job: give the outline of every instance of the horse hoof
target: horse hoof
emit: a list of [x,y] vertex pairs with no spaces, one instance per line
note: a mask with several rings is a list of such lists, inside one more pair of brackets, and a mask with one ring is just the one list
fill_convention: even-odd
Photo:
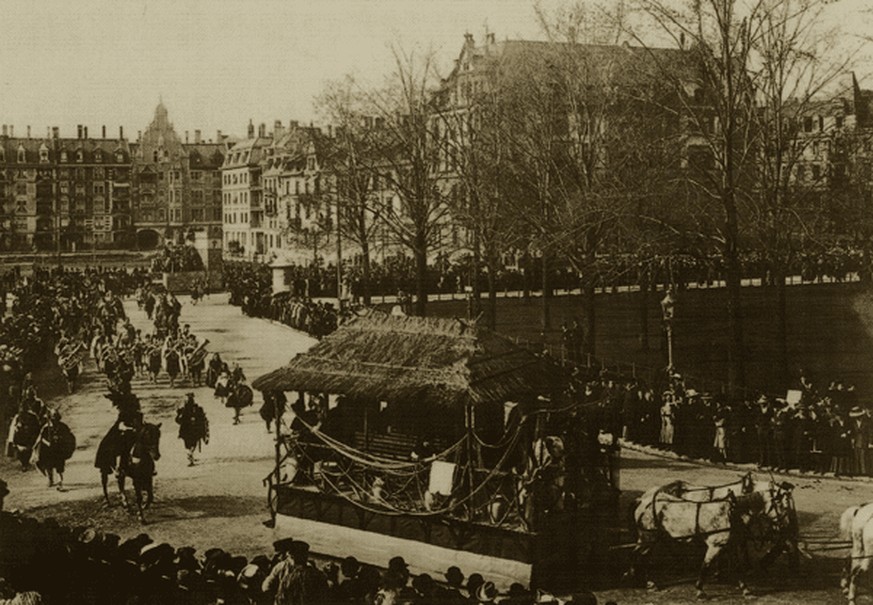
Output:
[[705,592],[701,590],[698,590],[696,596],[697,600],[705,600],[708,598]]

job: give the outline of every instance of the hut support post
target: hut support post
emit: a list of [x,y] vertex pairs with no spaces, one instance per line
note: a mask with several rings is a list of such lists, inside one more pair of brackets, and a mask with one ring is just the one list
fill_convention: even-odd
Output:
[[369,433],[369,419],[370,411],[369,404],[366,404],[364,411],[364,423],[363,427],[364,437],[364,451],[369,453],[370,436]]
[[279,397],[274,394],[273,399],[275,431],[276,442],[275,445],[275,467],[274,486],[276,502],[276,507],[271,510],[272,519],[274,523],[278,512],[279,485],[281,481],[281,450],[282,444],[281,427],[281,423],[279,415]]
[[[473,492],[474,485],[474,422],[473,409],[469,400],[466,404],[465,413],[466,437],[467,463],[467,470],[466,477],[467,489],[466,496]],[[472,518],[474,509],[474,501],[468,500],[466,511],[468,520]]]

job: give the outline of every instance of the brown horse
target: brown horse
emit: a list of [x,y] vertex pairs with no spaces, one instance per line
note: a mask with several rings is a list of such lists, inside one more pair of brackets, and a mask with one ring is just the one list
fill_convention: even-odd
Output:
[[[107,478],[115,470],[122,504],[127,509],[129,505],[125,492],[126,477],[132,478],[138,516],[141,522],[145,523],[144,511],[153,503],[154,495],[153,479],[155,472],[155,462],[160,459],[160,450],[161,424],[142,423],[141,427],[135,430],[131,438],[125,438],[120,435],[116,438],[106,439],[101,444],[102,454],[98,449],[98,458],[97,465],[100,470],[104,496],[108,504]],[[143,504],[143,493],[146,493],[146,500]]]

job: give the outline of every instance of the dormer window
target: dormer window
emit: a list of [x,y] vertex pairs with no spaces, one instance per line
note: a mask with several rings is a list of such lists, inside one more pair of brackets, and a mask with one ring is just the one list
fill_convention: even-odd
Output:
[[123,152],[119,151],[117,152],[116,153],[116,162],[119,163],[124,163],[124,156]]
[[97,163],[101,163],[102,161],[102,153],[99,149],[94,152],[94,162]]
[[76,157],[76,161],[81,164],[84,160],[84,155],[82,149],[78,149],[77,152]]
[[25,150],[23,146],[19,146],[17,153],[17,159],[18,163],[25,163],[26,161],[26,157]]
[[66,163],[64,162],[68,162],[68,155],[66,150],[62,150],[60,154],[60,161]]
[[44,143],[39,149],[40,163],[48,163],[49,159],[49,152],[47,147]]

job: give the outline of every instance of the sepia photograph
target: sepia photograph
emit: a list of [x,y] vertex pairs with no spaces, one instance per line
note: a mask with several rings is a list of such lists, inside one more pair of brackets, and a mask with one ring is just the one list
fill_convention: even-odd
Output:
[[0,535],[0,605],[666,605],[692,603],[873,605],[873,19],[871,0],[0,0]]

